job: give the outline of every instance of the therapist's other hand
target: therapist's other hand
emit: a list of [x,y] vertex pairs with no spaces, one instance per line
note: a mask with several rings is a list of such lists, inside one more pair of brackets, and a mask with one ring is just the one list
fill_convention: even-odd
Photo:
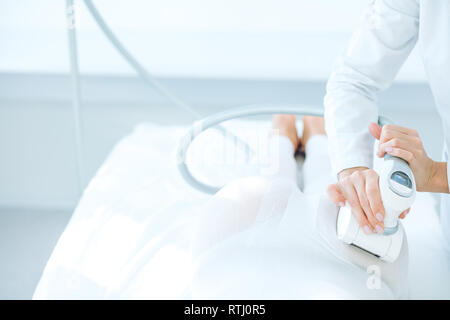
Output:
[[372,169],[364,167],[356,167],[343,170],[339,174],[339,182],[329,185],[327,192],[330,199],[339,206],[344,206],[347,200],[357,221],[363,231],[367,234],[374,232],[380,233],[384,233],[384,221],[385,212],[380,195],[378,179],[378,174]]
[[[378,157],[383,157],[386,153],[404,159],[410,166],[415,178],[417,191],[448,192],[448,185],[447,181],[446,164],[433,161],[427,154],[423,146],[423,144],[416,130],[389,124],[382,127],[375,123],[369,123],[369,130],[374,137],[379,140],[378,153]],[[447,191],[443,190],[438,191],[444,187]]]

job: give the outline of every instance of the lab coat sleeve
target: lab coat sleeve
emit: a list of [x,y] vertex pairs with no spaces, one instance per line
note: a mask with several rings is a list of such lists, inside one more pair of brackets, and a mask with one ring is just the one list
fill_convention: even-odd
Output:
[[337,174],[344,169],[359,166],[372,167],[373,151],[373,139],[368,130],[368,125],[371,121],[376,122],[378,118],[377,93],[390,85],[401,66],[415,45],[418,37],[419,11],[419,3],[415,0],[376,0],[371,3],[363,14],[359,26],[354,33],[346,50],[338,59],[327,84],[327,92],[324,99],[326,131],[329,137],[329,151],[331,159],[333,173]]

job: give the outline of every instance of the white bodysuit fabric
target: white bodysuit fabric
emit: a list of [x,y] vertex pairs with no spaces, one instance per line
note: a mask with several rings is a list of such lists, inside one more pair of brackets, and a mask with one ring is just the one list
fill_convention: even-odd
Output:
[[[376,269],[377,275],[371,275],[372,269],[377,268],[379,259],[336,241],[328,241],[321,236],[317,223],[318,204],[322,194],[332,179],[329,159],[327,153],[327,136],[314,136],[306,146],[306,157],[303,168],[304,193],[296,185],[296,165],[292,143],[285,137],[271,137],[271,159],[278,169],[270,174],[244,178],[228,184],[208,201],[199,217],[192,248],[195,268],[191,297],[204,299],[225,298],[297,299],[334,298],[362,298],[366,299],[402,297],[406,283],[407,263],[407,259],[400,259],[387,269]],[[330,218],[322,217],[325,221],[321,223],[332,239],[336,239],[335,230],[336,207],[332,205],[328,211]],[[384,271],[390,272],[389,281],[371,284],[372,277],[380,275],[384,281]]]

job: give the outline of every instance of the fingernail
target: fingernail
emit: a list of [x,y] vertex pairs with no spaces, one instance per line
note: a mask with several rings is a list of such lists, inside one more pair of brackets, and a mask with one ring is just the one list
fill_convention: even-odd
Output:
[[375,228],[377,233],[379,234],[383,233],[383,228],[378,225],[376,225]]
[[366,234],[371,234],[372,232],[372,231],[366,224],[363,229]]
[[392,147],[386,147],[385,150],[387,152],[392,152],[393,148],[392,150]]
[[383,220],[383,215],[381,213],[377,213],[376,216],[376,217],[381,223]]
[[344,207],[345,205],[345,203],[343,202],[339,202],[338,205],[340,207]]

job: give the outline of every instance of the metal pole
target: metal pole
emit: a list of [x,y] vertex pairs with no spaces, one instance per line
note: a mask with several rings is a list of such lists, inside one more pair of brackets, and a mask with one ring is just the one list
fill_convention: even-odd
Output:
[[82,131],[81,97],[80,79],[79,72],[77,48],[75,22],[75,9],[73,0],[66,0],[66,15],[68,36],[70,63],[70,67],[72,87],[72,100],[75,140],[75,150],[77,170],[77,188],[80,197],[84,186],[84,168],[83,164]]

